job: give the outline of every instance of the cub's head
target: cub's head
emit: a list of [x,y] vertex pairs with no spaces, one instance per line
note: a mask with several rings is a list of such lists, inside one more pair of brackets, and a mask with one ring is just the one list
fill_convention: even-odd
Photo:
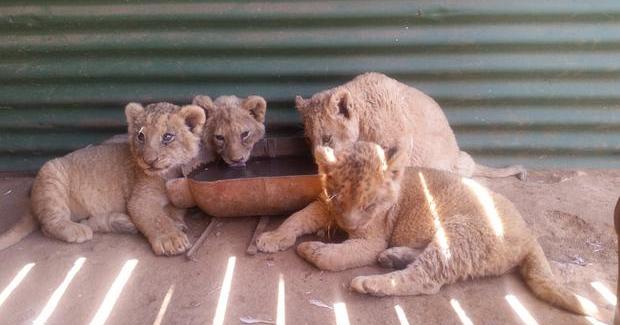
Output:
[[380,146],[374,143],[359,141],[348,147],[336,150],[323,146],[317,147],[314,152],[322,182],[323,191],[322,198],[326,203],[339,226],[345,230],[352,231],[362,228],[374,218],[383,216],[397,201],[400,188],[400,181],[407,161],[404,152],[390,150],[386,153]]
[[203,136],[203,140],[206,145],[213,147],[219,156],[230,166],[244,166],[248,159],[255,144],[265,136],[264,122],[267,105],[265,99],[259,96],[250,96],[244,99],[233,96],[220,96],[214,102],[207,96],[196,96],[193,100],[193,104],[200,106],[205,110],[207,117],[206,127]]
[[163,175],[171,168],[188,162],[198,155],[200,147],[200,137],[206,120],[203,109],[199,106],[191,105],[181,107],[173,104],[163,102],[148,105],[144,107],[137,103],[130,103],[126,106],[125,111],[128,124],[128,130],[129,142],[132,154],[138,165],[149,175]]
[[359,121],[356,112],[353,108],[353,99],[348,90],[336,88],[316,94],[309,99],[305,100],[299,96],[296,97],[296,106],[302,117],[307,138],[311,141],[313,147],[322,146],[326,146],[336,149],[347,146],[358,140],[359,134]]

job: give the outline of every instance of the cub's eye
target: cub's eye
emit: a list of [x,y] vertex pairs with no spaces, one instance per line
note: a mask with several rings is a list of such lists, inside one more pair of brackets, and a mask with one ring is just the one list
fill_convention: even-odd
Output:
[[138,141],[142,143],[143,142],[145,141],[145,136],[143,132],[143,128],[141,128],[138,132],[137,137]]
[[332,141],[332,136],[330,135],[324,135],[326,136],[322,136],[322,145],[330,145]]
[[241,139],[244,140],[248,137],[250,133],[248,132],[250,131],[245,131],[241,133]]
[[365,212],[371,212],[375,209],[376,205],[377,204],[370,204],[366,206],[362,209]]
[[220,135],[215,135],[215,139],[220,142],[223,142],[224,140],[224,136]]
[[164,144],[168,144],[174,141],[175,137],[175,135],[170,133],[165,133],[162,137],[162,143]]

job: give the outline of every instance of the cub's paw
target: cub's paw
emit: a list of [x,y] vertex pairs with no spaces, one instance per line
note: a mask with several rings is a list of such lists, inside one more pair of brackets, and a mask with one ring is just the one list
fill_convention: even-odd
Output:
[[325,243],[317,241],[310,241],[308,242],[303,242],[297,246],[297,253],[304,258],[311,260],[315,260],[321,257],[322,254],[321,249],[327,245]]
[[285,250],[294,245],[296,240],[295,236],[276,231],[272,231],[263,233],[257,238],[256,243],[257,248],[262,252],[271,253]]
[[386,289],[384,280],[382,276],[358,276],[351,281],[350,288],[358,293],[374,295],[375,296],[384,296],[389,294]]
[[93,239],[93,230],[89,226],[71,221],[62,221],[52,226],[44,228],[44,232],[48,235],[55,238],[71,243],[81,243]]
[[156,255],[164,255],[168,256],[180,254],[184,252],[190,247],[190,243],[185,233],[177,229],[173,229],[175,230],[164,234],[160,234],[156,237],[150,241],[153,250]]
[[328,252],[329,244],[317,241],[311,241],[309,242],[303,242],[297,246],[297,254],[299,255],[307,261],[313,264],[318,268],[322,270],[337,271],[342,269],[331,263]]

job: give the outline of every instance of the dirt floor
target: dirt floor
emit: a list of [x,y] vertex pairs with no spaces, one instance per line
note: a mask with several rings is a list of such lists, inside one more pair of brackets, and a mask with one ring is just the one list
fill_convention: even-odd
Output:
[[[461,309],[473,324],[524,324],[505,296],[513,295],[539,324],[591,324],[588,320],[557,309],[535,298],[515,272],[499,277],[466,281],[444,287],[438,294],[431,296],[375,298],[349,292],[348,283],[356,275],[387,272],[379,267],[368,267],[336,273],[321,272],[297,257],[293,250],[271,255],[246,256],[245,252],[258,218],[226,219],[217,225],[214,232],[197,254],[197,261],[188,261],[183,257],[155,257],[143,236],[134,235],[95,234],[93,241],[82,244],[67,244],[47,238],[37,231],[18,244],[0,253],[0,324],[24,324],[48,318],[48,324],[87,324],[97,315],[106,316],[105,310],[100,310],[104,300],[114,302],[114,294],[107,294],[112,286],[120,289],[116,303],[108,306],[107,324],[152,324],[161,314],[164,324],[210,324],[214,319],[227,267],[234,266],[227,308],[224,315],[224,324],[240,324],[243,317],[275,321],[277,316],[278,286],[280,275],[284,286],[284,316],[287,324],[336,324],[334,304],[344,303],[350,324],[399,324],[396,305],[401,307],[410,324],[466,324],[455,311]],[[617,242],[613,228],[613,209],[620,192],[620,170],[606,171],[533,171],[526,183],[515,179],[485,180],[488,185],[513,200],[539,239],[559,280],[583,296],[596,303],[606,316],[603,320],[609,324],[612,307],[591,284],[596,281],[615,293],[617,277]],[[27,209],[30,178],[0,179],[0,231],[5,231]],[[188,218],[191,237],[195,240],[207,223],[207,218]],[[268,228],[275,228],[283,219],[273,218]],[[117,277],[120,273],[129,276],[125,285]],[[21,283],[13,279],[20,271],[25,276]],[[122,273],[122,269],[131,271],[132,260],[138,261],[132,272]],[[60,298],[55,306],[52,297]],[[28,263],[36,263],[28,270]]]

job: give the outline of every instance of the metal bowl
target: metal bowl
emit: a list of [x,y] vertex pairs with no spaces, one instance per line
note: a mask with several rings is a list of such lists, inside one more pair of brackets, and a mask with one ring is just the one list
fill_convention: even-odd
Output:
[[304,141],[300,142],[299,138],[270,138],[258,144],[253,153],[253,158],[243,167],[229,167],[220,162],[207,165],[205,169],[194,171],[186,178],[180,178],[168,181],[166,185],[169,198],[175,206],[186,208],[197,206],[209,215],[217,217],[233,217],[289,214],[302,209],[318,197],[321,187],[316,166]]

